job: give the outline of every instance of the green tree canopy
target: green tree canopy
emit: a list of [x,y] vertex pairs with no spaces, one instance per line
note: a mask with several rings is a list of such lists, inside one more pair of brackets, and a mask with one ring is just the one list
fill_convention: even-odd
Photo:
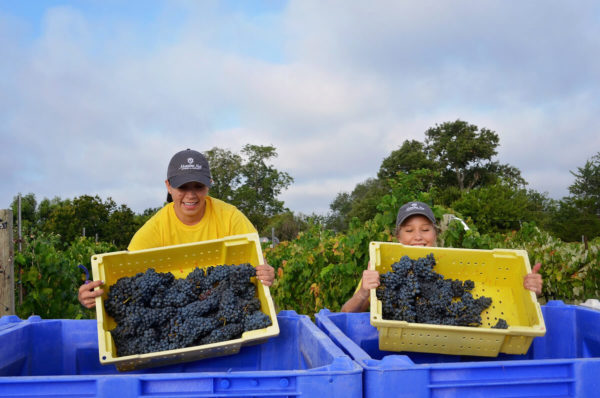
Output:
[[485,128],[480,129],[476,126],[460,120],[452,122],[446,122],[429,129],[425,132],[426,138],[426,149],[429,159],[435,162],[442,175],[448,177],[453,176],[454,181],[461,191],[472,188],[481,180],[492,162],[491,158],[498,153],[496,149],[499,143],[499,136],[494,132]]
[[527,184],[517,168],[494,160],[499,142],[499,136],[494,132],[485,128],[480,129],[476,126],[460,120],[446,122],[429,129],[425,132],[425,143],[415,140],[405,140],[402,145],[383,160],[379,170],[377,179],[370,179],[358,184],[351,193],[340,192],[330,206],[332,212],[326,225],[346,229],[352,217],[357,217],[361,222],[370,219],[378,212],[377,203],[392,190],[391,183],[399,173],[406,175],[419,170],[428,170],[432,172],[420,177],[425,190],[434,190],[437,196],[434,201],[441,205],[448,206],[461,198],[463,194],[473,188],[491,186],[501,182],[520,189]]
[[308,224],[305,216],[297,215],[290,211],[286,211],[286,212],[272,216],[265,228],[261,231],[261,236],[271,237],[271,233],[273,232],[276,238],[280,241],[287,241],[295,239],[299,232],[305,231],[308,228]]
[[594,208],[591,210],[600,216],[600,152],[590,158],[583,167],[578,167],[576,172],[571,172],[575,177],[575,181],[569,188],[571,195],[575,198],[591,203]]
[[532,221],[533,217],[530,210],[531,206],[531,202],[526,190],[522,188],[517,188],[502,182],[495,183],[497,184],[476,188],[464,193],[461,198],[454,202],[451,207],[462,215],[472,219],[480,232],[484,233],[497,232],[502,232],[513,229],[520,229],[521,223]]
[[559,202],[557,210],[552,213],[552,218],[550,224],[551,231],[557,236],[563,240],[568,241],[579,241],[583,237],[591,239],[600,235],[600,152],[586,162],[583,167],[578,167],[576,172],[571,171],[575,178],[574,182],[569,188],[570,196],[565,198]]
[[426,150],[425,146],[422,142],[414,140],[406,140],[399,149],[392,151],[390,155],[383,160],[378,173],[378,178],[382,180],[393,179],[399,171],[400,172],[407,173],[414,170],[423,169],[429,169],[434,170],[436,166],[435,162],[429,159]]
[[590,239],[600,236],[600,219],[597,214],[589,210],[593,205],[592,201],[588,199],[587,200],[570,197],[560,200],[557,211],[552,214],[552,218],[550,224],[550,228],[553,234],[564,241],[571,242],[581,241],[582,237]]
[[328,217],[326,224],[328,228],[338,231],[342,231],[347,229],[351,219],[356,217],[361,221],[365,221],[373,218],[377,213],[377,206],[383,196],[389,192],[389,187],[381,179],[371,178],[363,182],[358,184],[350,194],[342,192],[338,194],[330,206],[331,213]]
[[218,148],[214,148],[206,152],[214,182],[213,186],[210,191],[210,195],[234,205],[247,216],[260,232],[268,224],[270,217],[285,211],[284,203],[277,198],[294,180],[288,173],[277,170],[270,162],[278,155],[274,146],[264,146],[247,144],[243,148],[240,155]]
[[[31,193],[22,197],[21,207],[23,227],[25,234],[41,232],[58,235],[60,243],[66,247],[74,240],[82,236],[85,228],[85,235],[102,241],[114,243],[120,250],[126,248],[133,235],[142,224],[157,210],[149,209],[141,215],[136,216],[132,210],[125,205],[118,206],[110,197],[104,201],[98,196],[83,195],[72,199],[63,200],[57,197],[51,200],[45,198],[36,206],[35,195]],[[15,218],[17,218],[18,196],[13,201],[12,206],[15,212]]]

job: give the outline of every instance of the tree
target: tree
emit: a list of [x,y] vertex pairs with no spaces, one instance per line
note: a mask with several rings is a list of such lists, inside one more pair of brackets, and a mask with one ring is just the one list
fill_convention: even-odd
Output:
[[581,241],[582,237],[586,237],[588,239],[592,239],[600,235],[600,218],[594,212],[590,211],[590,207],[593,207],[593,202],[589,199],[580,199],[571,197],[567,197],[560,201],[556,212],[552,214],[552,218],[550,224],[550,228],[553,234],[564,241],[571,242]]
[[339,193],[330,205],[331,213],[328,218],[327,223],[328,228],[338,231],[342,231],[346,230],[352,218],[356,217],[362,222],[366,221],[373,218],[378,213],[377,206],[383,196],[389,192],[389,187],[381,179],[370,178],[365,181],[357,184],[353,191],[350,194],[346,193]]
[[357,184],[352,193],[339,193],[329,207],[332,211],[327,222],[328,227],[346,228],[353,216],[364,222],[378,213],[377,204],[383,196],[390,193],[392,189],[391,183],[399,175],[407,175],[422,169],[432,172],[419,177],[424,189],[434,191],[436,195],[435,201],[440,205],[447,206],[460,199],[464,192],[477,187],[491,186],[500,182],[516,188],[525,186],[526,182],[521,176],[520,171],[515,167],[492,160],[499,142],[498,134],[486,128],[480,129],[476,126],[460,120],[443,123],[427,130],[425,143],[415,140],[405,140],[402,145],[383,160],[379,170],[377,179],[369,179],[362,183]]
[[504,232],[513,229],[520,229],[521,223],[532,221],[533,217],[530,211],[531,205],[530,199],[526,190],[521,188],[517,188],[503,182],[499,182],[495,184],[483,187],[479,187],[463,193],[462,197],[453,203],[451,207],[465,217],[468,217],[472,219],[480,232],[484,233],[499,232]]
[[136,223],[134,212],[127,206],[123,204],[111,212],[106,223],[102,228],[102,237],[104,241],[113,243],[115,245],[121,250],[126,249],[133,236],[139,227],[142,226]]
[[140,225],[136,220],[134,213],[125,205],[118,207],[112,199],[108,198],[104,201],[98,196],[83,195],[72,200],[61,200],[56,198],[53,202],[44,199],[40,205],[40,219],[44,221],[39,225],[44,232],[60,234],[62,245],[68,245],[78,237],[82,236],[85,228],[85,235],[91,237],[98,236],[99,240],[113,242],[121,249],[125,248],[135,232]]
[[215,147],[205,153],[210,166],[213,181],[213,185],[210,189],[210,195],[220,199],[229,203],[233,203],[236,199],[235,192],[241,185],[243,176],[240,172],[243,166],[243,160],[241,156],[230,151]]
[[578,167],[576,172],[570,171],[575,177],[575,181],[569,188],[570,196],[565,198],[559,202],[557,211],[553,213],[550,225],[552,232],[564,241],[579,241],[583,236],[589,239],[600,236],[600,152],[586,162],[583,167]]
[[400,172],[407,173],[414,170],[423,169],[430,169],[434,170],[436,166],[435,162],[429,159],[423,143],[415,140],[406,140],[399,149],[392,151],[390,155],[384,159],[381,165],[377,176],[379,179],[384,180],[395,178],[397,173]]
[[62,204],[63,201],[58,197],[54,197],[52,200],[45,198],[39,203],[37,210],[37,217],[39,226],[42,230],[45,224],[49,219],[53,211]]
[[461,191],[468,190],[478,185],[494,184],[499,177],[512,183],[522,184],[526,182],[521,178],[519,170],[511,166],[505,166],[491,160],[497,153],[496,149],[499,144],[499,136],[494,132],[485,128],[480,129],[476,126],[460,120],[454,122],[446,122],[426,130],[425,150],[430,161],[434,162],[441,175],[443,181],[439,186],[443,188],[454,185],[458,187]]
[[583,167],[578,167],[576,172],[571,172],[576,178],[574,183],[568,188],[573,197],[591,203],[593,208],[589,209],[600,217],[600,152],[589,159]]
[[559,201],[549,198],[547,193],[542,193],[529,189],[527,191],[527,195],[529,204],[527,210],[535,224],[540,228],[547,231],[550,231],[550,225],[552,216],[557,210]]
[[288,173],[280,171],[270,164],[271,160],[277,156],[275,147],[246,144],[243,148],[240,155],[218,148],[213,148],[206,153],[211,169],[211,173],[215,183],[210,191],[210,195],[223,200],[234,205],[245,214],[260,232],[268,223],[271,216],[285,212],[284,203],[276,198],[294,181]]
[[339,192],[330,206],[331,212],[328,214],[325,225],[329,229],[340,232],[346,230],[349,224],[348,215],[352,208],[352,198],[350,193],[344,192]]
[[305,231],[308,227],[308,223],[305,221],[305,217],[298,215],[296,215],[290,211],[288,211],[272,217],[267,225],[261,232],[261,236],[271,237],[272,228],[276,238],[278,238],[280,242],[292,240],[296,238],[299,232]]

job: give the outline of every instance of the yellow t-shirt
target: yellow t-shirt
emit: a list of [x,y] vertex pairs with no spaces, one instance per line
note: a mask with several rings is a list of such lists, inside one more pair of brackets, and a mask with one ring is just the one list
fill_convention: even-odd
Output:
[[207,196],[204,216],[199,223],[191,226],[182,223],[176,216],[173,203],[168,203],[146,222],[134,235],[128,247],[128,251],[133,251],[166,246],[196,242],[223,238],[227,236],[257,232],[251,222],[234,206],[217,199]]

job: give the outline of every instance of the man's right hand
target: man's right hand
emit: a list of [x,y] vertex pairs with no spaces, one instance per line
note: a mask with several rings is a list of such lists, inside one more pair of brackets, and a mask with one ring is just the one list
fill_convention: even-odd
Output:
[[102,295],[104,292],[102,289],[94,290],[97,287],[103,285],[104,281],[92,281],[83,285],[79,287],[78,298],[79,302],[85,307],[90,309],[95,307],[95,298]]

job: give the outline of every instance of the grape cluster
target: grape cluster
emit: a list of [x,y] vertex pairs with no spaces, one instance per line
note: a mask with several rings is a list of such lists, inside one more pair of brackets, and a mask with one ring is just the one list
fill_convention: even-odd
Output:
[[[405,256],[391,266],[392,271],[381,275],[380,284],[376,291],[377,298],[382,301],[382,315],[384,319],[397,320],[420,323],[459,326],[478,326],[482,324],[481,313],[491,305],[491,298],[483,296],[476,299],[472,296],[471,291],[474,287],[474,282],[470,280],[463,281],[447,279],[433,270],[435,259],[432,253],[423,258],[419,258],[415,260]],[[501,319],[495,327],[500,328],[508,328],[507,322]]]
[[118,356],[123,356],[169,350],[224,341],[238,338],[246,331],[264,328],[271,325],[271,319],[260,310],[260,302],[256,295],[256,287],[251,281],[251,277],[256,276],[255,268],[248,264],[220,265],[204,269],[196,268],[184,278],[178,279],[170,273],[160,273],[151,268],[134,276],[121,278],[112,286],[104,303],[106,312],[114,319],[117,325],[111,332],[115,343]]

